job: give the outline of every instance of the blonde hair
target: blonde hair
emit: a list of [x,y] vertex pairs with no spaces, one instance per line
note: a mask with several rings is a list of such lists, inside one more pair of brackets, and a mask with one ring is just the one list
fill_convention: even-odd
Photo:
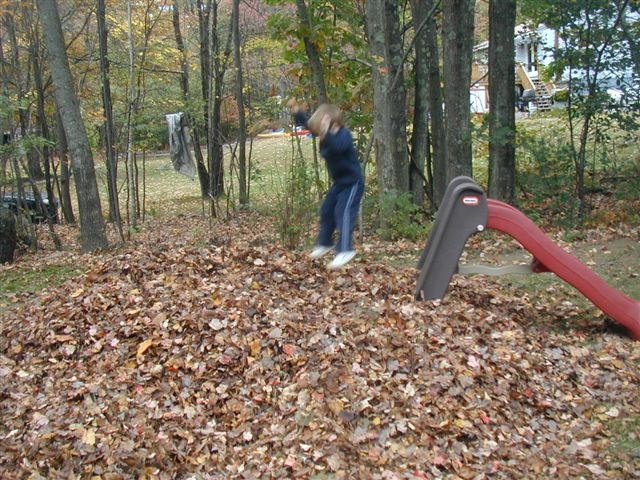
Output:
[[342,126],[344,126],[343,114],[338,106],[331,104],[321,104],[309,119],[307,123],[308,127],[315,135],[319,135],[321,122],[325,115],[329,115],[332,124]]

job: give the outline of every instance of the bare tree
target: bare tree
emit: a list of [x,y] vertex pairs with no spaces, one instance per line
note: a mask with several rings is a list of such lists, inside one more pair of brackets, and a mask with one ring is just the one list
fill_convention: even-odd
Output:
[[[415,51],[414,70],[414,106],[412,135],[410,142],[411,165],[409,181],[414,203],[418,205],[422,204],[424,200],[424,187],[432,185],[430,181],[425,182],[425,173],[430,174],[430,163],[428,92],[429,88],[427,81],[429,69],[427,41],[427,32],[424,26],[428,14],[426,2],[414,0],[410,2],[415,29],[414,47]],[[427,170],[424,165],[428,164]]]
[[[32,59],[25,59],[19,54],[23,50],[17,36],[16,28],[20,31],[24,30],[28,31],[32,22],[32,13],[28,6],[21,1],[17,6],[19,10],[19,15],[8,11],[3,15],[2,22],[6,30],[9,43],[11,47],[9,60],[11,67],[12,80],[18,101],[26,103],[28,93],[31,87],[31,80],[30,75],[32,70],[28,64]],[[28,170],[31,178],[42,179],[44,175],[37,150],[32,146],[27,146]],[[31,128],[31,112],[30,108],[21,108],[17,110],[18,122],[22,136],[28,135]],[[16,26],[16,21],[21,23]],[[33,44],[32,39],[28,40]]]
[[133,36],[132,19],[132,9],[131,0],[127,0],[128,47],[129,53],[129,104],[127,110],[127,146],[126,150],[127,154],[126,162],[127,168],[127,210],[128,222],[131,228],[136,228],[138,220],[138,193],[135,174],[136,167],[134,163],[135,159],[133,131],[134,127],[133,122],[133,116],[137,108],[137,100],[138,94],[135,76],[135,65],[134,58],[136,54]]
[[[412,167],[410,180],[415,204],[423,203],[424,182],[428,190],[430,200],[436,208],[445,189],[444,139],[441,86],[436,21],[435,16],[438,3],[434,0],[412,0],[411,5],[415,27],[415,50],[414,81],[415,95],[413,125],[411,144]],[[434,193],[439,195],[434,199]]]
[[[214,199],[223,195],[224,189],[223,137],[221,127],[221,108],[223,95],[223,81],[231,52],[232,28],[229,29],[229,34],[224,45],[219,34],[218,2],[197,0],[196,5],[199,23],[200,43],[200,60],[205,129],[207,133],[207,149],[209,173],[209,187],[208,191],[210,198]],[[211,208],[212,214],[216,215],[213,202]]]
[[221,197],[224,193],[224,178],[223,145],[225,141],[221,126],[221,114],[224,86],[224,79],[231,54],[233,28],[229,28],[227,38],[223,39],[219,34],[220,28],[218,14],[218,5],[215,1],[212,6],[211,23],[211,32],[216,34],[211,36],[211,62],[213,75],[209,79],[211,83],[209,91],[211,95],[209,102],[209,146],[208,150],[211,194],[213,198]]
[[185,113],[194,146],[194,151],[201,193],[202,198],[207,198],[209,190],[209,176],[202,153],[200,129],[193,112],[188,107],[190,99],[189,83],[190,83],[187,55],[180,24],[180,12],[178,0],[174,0],[172,9],[174,33],[177,48],[180,53],[180,65],[181,69],[180,82],[185,109]]
[[[37,94],[37,120],[39,127],[41,137],[46,140],[51,140],[47,118],[45,112],[45,100],[46,96],[45,89],[44,72],[44,67],[41,60],[41,42],[40,33],[37,27],[34,27],[30,36],[30,54],[33,70],[35,87]],[[62,243],[59,237],[54,230],[54,221],[51,210],[45,205],[39,188],[31,175],[31,171],[23,166],[29,178],[34,196],[41,210],[45,215],[50,236],[57,250],[62,249]],[[51,149],[48,143],[44,143],[41,150],[43,163],[45,168],[45,186],[48,200],[53,204],[54,200],[51,166]]]
[[97,10],[96,14],[97,18],[100,55],[100,72],[102,87],[102,91],[104,122],[104,133],[109,199],[109,218],[115,222],[121,240],[124,241],[117,185],[117,161],[115,153],[115,146],[113,113],[109,72],[107,30],[105,14],[105,0],[97,0]]
[[236,100],[238,109],[239,121],[238,140],[239,192],[239,201],[241,205],[245,205],[249,203],[247,184],[248,180],[247,175],[246,146],[246,125],[244,105],[244,92],[243,70],[241,54],[240,15],[240,0],[233,0],[232,24],[234,59],[236,71]]
[[[43,139],[51,140],[49,125],[45,111],[46,91],[47,86],[45,81],[44,66],[42,60],[42,53],[43,47],[41,43],[41,33],[38,27],[38,23],[34,22],[30,36],[30,54],[33,71],[34,84],[37,95],[37,118],[40,134]],[[42,148],[42,162],[44,166],[45,184],[48,198],[53,198],[53,186],[51,164],[52,150],[49,143],[45,143]]]
[[[444,123],[443,98],[441,82],[440,57],[438,43],[438,29],[435,13],[426,20],[425,28],[427,37],[428,80],[429,114],[430,135],[432,150],[432,178],[433,185],[432,200],[436,209],[439,205],[447,186],[446,173],[445,130]],[[426,0],[434,9],[440,2],[435,0]]]

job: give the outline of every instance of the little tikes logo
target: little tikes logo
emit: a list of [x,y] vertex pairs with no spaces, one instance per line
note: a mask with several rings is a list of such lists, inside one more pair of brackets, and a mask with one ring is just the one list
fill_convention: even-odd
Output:
[[466,206],[478,206],[480,203],[480,197],[476,196],[466,196],[462,197],[462,203]]

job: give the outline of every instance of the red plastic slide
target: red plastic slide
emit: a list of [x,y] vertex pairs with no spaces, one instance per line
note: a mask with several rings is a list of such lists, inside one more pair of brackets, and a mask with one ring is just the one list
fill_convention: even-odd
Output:
[[488,219],[486,227],[506,233],[515,239],[534,256],[534,263],[538,262],[544,268],[537,268],[537,271],[551,271],[578,290],[608,316],[628,329],[635,340],[640,340],[640,302],[631,298],[607,284],[604,280],[573,256],[561,248],[550,239],[527,217],[517,209],[505,203],[492,199],[487,199],[488,205]]

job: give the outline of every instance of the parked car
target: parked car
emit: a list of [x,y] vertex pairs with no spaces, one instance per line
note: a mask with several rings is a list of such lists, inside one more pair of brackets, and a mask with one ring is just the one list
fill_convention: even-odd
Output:
[[[46,214],[38,203],[32,192],[24,191],[21,199],[17,192],[5,192],[0,199],[0,208],[4,207],[17,214],[21,208],[27,211],[32,222],[39,223],[46,221]],[[41,192],[42,202],[52,219],[54,223],[58,223],[59,219],[58,214],[59,204],[55,198],[49,199],[46,192]]]

